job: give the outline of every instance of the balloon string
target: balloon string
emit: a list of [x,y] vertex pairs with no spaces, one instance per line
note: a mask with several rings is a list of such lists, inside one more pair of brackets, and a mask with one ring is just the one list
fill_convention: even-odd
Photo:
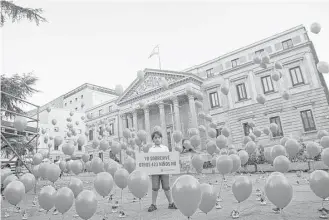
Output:
[[121,189],[121,201],[122,211],[123,209],[123,189]]
[[139,199],[140,210],[139,215],[139,219],[141,220],[142,218],[141,211],[142,213],[142,206],[141,199]]
[[104,198],[103,209],[104,207],[103,212],[103,218],[106,219],[106,199],[104,195],[103,200]]
[[220,187],[219,196],[221,196],[222,187],[224,180],[225,176],[224,178],[224,175],[223,175]]

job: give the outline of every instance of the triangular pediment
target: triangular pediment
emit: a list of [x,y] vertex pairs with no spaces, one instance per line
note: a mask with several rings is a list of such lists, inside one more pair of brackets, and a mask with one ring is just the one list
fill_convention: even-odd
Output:
[[186,73],[167,71],[161,70],[157,70],[147,69],[143,71],[145,72],[144,79],[135,79],[135,80],[127,89],[118,100],[118,104],[132,98],[137,97],[160,88],[160,84],[161,78],[165,78],[167,81],[169,85],[177,81],[182,80],[185,78],[190,77],[190,74]]

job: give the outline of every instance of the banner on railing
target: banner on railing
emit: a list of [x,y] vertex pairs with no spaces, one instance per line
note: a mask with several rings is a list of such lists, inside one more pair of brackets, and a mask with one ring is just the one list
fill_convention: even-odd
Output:
[[136,153],[136,170],[141,170],[146,172],[150,175],[172,174],[179,174],[180,172],[180,157],[179,152],[159,152],[157,153]]

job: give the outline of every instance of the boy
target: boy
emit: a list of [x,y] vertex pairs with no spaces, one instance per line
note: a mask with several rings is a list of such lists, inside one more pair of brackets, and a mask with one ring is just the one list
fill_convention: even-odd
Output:
[[[168,208],[171,209],[177,209],[174,203],[173,202],[170,189],[169,176],[168,174],[164,175],[153,175],[151,176],[152,180],[152,203],[148,210],[148,212],[152,212],[156,210],[157,210],[156,204],[157,194],[158,196],[158,191],[160,187],[160,182],[167,198],[169,204]],[[154,131],[151,136],[152,140],[154,144],[149,150],[149,152],[169,152],[169,151],[168,147],[161,144],[162,138],[162,133],[158,131]]]

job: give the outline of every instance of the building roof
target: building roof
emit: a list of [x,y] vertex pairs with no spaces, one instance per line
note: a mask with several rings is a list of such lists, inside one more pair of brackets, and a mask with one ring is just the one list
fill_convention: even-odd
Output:
[[255,47],[268,41],[270,41],[279,37],[290,33],[301,29],[305,29],[306,28],[302,25],[297,25],[299,26],[294,27],[279,33],[272,35],[271,36],[256,42],[238,49],[222,55],[214,59],[206,61],[206,62],[199,64],[183,70],[183,72],[188,72],[196,69],[201,68],[208,65],[219,61],[227,57],[234,55],[251,48]]
[[95,84],[86,83],[74,89],[63,95],[64,97],[64,99],[71,96],[76,93],[86,88],[92,89],[92,90],[101,92],[109,94],[118,96],[117,92],[115,90],[100,86],[94,85]]
[[[100,86],[88,83],[85,83],[80,86],[64,94],[41,106],[40,107],[39,112],[46,110],[46,109],[51,103],[60,98],[61,98],[65,99],[86,88],[96,91],[113,95],[118,96],[117,92],[115,90]],[[36,114],[37,114],[37,109],[34,109],[27,112],[27,114],[31,116],[32,114],[32,116]]]

